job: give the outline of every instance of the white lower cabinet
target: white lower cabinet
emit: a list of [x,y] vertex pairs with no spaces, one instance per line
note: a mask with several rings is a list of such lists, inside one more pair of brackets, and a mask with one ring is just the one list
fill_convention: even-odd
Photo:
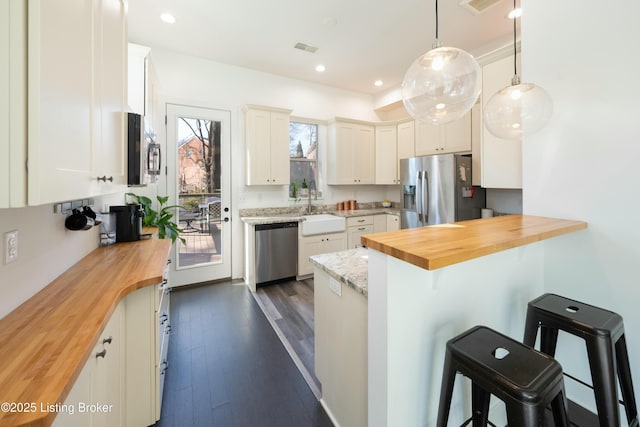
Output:
[[124,378],[125,370],[124,366],[125,334],[124,329],[125,305],[123,301],[117,306],[94,347],[89,358],[62,406],[51,410],[58,413],[52,426],[59,427],[109,427],[126,425],[124,419]]
[[378,233],[387,231],[387,224],[386,215],[374,215],[373,218],[373,231],[374,233]]
[[126,379],[125,387],[126,409],[126,426],[145,426],[154,424],[160,417],[161,410],[162,388],[167,367],[166,351],[168,347],[169,323],[168,284],[163,283],[158,285],[142,288],[131,294],[126,299]]
[[352,249],[361,244],[360,237],[365,234],[369,234],[374,233],[374,215],[366,215],[368,216],[351,217],[347,219],[347,248]]
[[132,293],[119,303],[99,338],[90,356],[61,408],[51,408],[58,413],[53,423],[54,427],[115,427],[119,426],[140,427],[156,424],[160,417],[162,388],[167,367],[167,353],[170,329],[169,318],[169,301],[170,289],[165,281],[159,285],[144,287]]
[[395,231],[400,229],[400,216],[391,214],[387,214],[385,215],[386,219],[386,231]]
[[168,358],[169,336],[171,331],[170,314],[170,297],[171,289],[168,283],[168,264],[165,273],[165,278],[162,283],[158,285],[156,309],[156,315],[157,329],[156,334],[157,338],[156,353],[156,376],[158,383],[158,391],[156,394],[156,418],[160,419],[164,385],[168,368]]
[[313,236],[299,237],[298,266],[298,276],[308,275],[313,273],[313,265],[309,259],[310,256],[321,254],[341,251],[346,249],[346,237],[344,232],[338,233],[317,235]]

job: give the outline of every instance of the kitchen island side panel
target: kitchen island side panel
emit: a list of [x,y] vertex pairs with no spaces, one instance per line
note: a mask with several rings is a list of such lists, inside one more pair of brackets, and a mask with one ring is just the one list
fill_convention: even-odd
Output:
[[[542,241],[500,252],[435,270],[426,270],[374,250],[369,249],[369,390],[369,426],[374,427],[403,425],[408,426],[434,426],[436,421],[445,347],[447,340],[476,325],[486,325],[518,340],[522,339],[527,302],[543,293],[544,261],[544,247]],[[455,388],[451,411],[451,422],[458,425],[470,416],[470,386],[458,380]],[[493,412],[492,421],[499,421],[502,414]]]

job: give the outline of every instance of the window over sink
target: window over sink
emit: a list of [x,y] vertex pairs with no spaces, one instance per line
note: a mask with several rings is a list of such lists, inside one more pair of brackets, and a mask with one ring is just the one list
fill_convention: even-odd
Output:
[[[290,177],[289,196],[294,199],[313,197],[315,198],[318,187],[318,124],[290,121],[289,129],[290,169]],[[321,195],[318,191],[317,196]]]

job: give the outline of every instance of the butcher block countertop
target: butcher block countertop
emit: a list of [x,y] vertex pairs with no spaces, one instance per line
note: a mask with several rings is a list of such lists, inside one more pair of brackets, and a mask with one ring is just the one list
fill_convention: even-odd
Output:
[[361,241],[365,246],[428,270],[433,270],[487,255],[587,228],[586,222],[526,215],[506,215],[496,217],[402,230],[362,236]]
[[[119,301],[127,295],[140,288],[157,284],[162,281],[171,245],[171,240],[155,238],[97,248],[20,306],[0,320],[0,402],[3,406],[0,415],[0,426],[47,426],[51,424],[56,413],[40,412],[40,404],[63,403]],[[5,403],[34,405],[35,413],[28,407],[21,412],[11,412]],[[12,409],[21,409],[16,405]]]

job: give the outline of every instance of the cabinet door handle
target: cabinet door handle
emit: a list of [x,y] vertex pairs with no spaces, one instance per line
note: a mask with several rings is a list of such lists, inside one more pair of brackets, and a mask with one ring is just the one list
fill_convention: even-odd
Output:
[[168,279],[163,279],[163,280],[160,285],[161,289],[162,288],[168,283]]
[[112,336],[108,336],[110,337],[103,339],[102,343],[104,344],[102,345],[107,344],[111,344],[112,342]]
[[168,321],[168,316],[167,314],[163,314],[160,318],[160,324],[163,325]]
[[107,351],[108,350],[104,349],[103,350],[95,354],[95,357],[98,358],[105,358]]

